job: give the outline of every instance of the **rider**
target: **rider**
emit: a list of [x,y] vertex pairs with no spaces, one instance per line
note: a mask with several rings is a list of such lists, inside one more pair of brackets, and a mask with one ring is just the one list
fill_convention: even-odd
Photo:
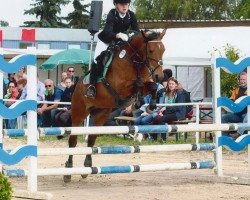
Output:
[[114,0],[113,2],[115,6],[115,9],[111,9],[107,16],[107,18],[105,26],[103,30],[98,35],[99,40],[96,47],[95,52],[95,58],[90,71],[90,84],[85,94],[85,97],[94,98],[95,98],[96,94],[96,91],[95,86],[97,82],[98,67],[97,64],[96,59],[101,53],[103,51],[108,47],[109,43],[110,43],[115,40],[120,39],[124,41],[128,41],[128,36],[123,32],[125,32],[131,28],[131,30],[135,31],[139,31],[139,29],[136,17],[134,13],[135,12],[133,12],[129,10],[130,0]]

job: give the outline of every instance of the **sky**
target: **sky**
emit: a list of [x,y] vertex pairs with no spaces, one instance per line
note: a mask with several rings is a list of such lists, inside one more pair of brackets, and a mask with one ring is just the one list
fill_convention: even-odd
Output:
[[[25,9],[26,10],[31,8],[30,4],[34,3],[36,1],[32,0],[0,0],[1,4],[0,9],[0,20],[6,21],[8,22],[10,27],[18,27],[23,24],[24,21],[36,20],[35,16],[25,15],[23,14]],[[107,14],[112,7],[113,9],[113,0],[103,0],[103,14]],[[67,6],[62,7],[62,16],[66,16],[69,12],[73,11],[73,7],[72,4],[73,0],[71,0],[71,4],[70,2]],[[91,2],[91,0],[86,0],[81,3],[86,4]]]

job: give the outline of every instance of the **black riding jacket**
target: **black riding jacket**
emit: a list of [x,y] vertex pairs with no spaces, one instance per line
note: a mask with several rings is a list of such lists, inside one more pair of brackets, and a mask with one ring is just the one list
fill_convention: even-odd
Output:
[[106,23],[104,29],[99,33],[98,37],[102,42],[107,43],[107,44],[116,39],[116,34],[120,32],[125,32],[131,28],[131,30],[135,31],[139,31],[139,28],[135,14],[131,11],[129,9],[124,18],[122,18],[119,16],[119,12],[115,9],[113,9],[108,13]]

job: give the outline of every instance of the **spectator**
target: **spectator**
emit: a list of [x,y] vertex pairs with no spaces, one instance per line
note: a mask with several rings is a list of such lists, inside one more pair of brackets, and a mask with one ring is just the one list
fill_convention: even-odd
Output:
[[[45,97],[44,95],[45,93],[45,88],[44,83],[42,83],[39,79],[38,73],[37,75],[37,101],[44,101]],[[23,88],[22,93],[19,99],[21,100],[25,100],[27,97],[27,85]],[[38,107],[40,106],[39,104]]]
[[[61,105],[57,106],[61,109],[57,109],[57,111],[55,111],[55,125],[59,127],[64,127],[71,126],[71,105]],[[70,78],[68,77],[64,80],[66,88],[62,94],[61,98],[61,102],[71,102],[71,98],[74,90],[74,87],[72,82]]]
[[[238,99],[243,96],[247,96],[247,73],[245,72],[241,72],[239,76],[239,80],[240,86],[234,89],[230,98],[232,101],[236,101]],[[247,123],[247,108],[246,108],[240,112],[236,113],[229,113],[222,116],[222,123],[243,123]],[[245,133],[246,132],[240,131],[239,130],[237,134],[230,135],[230,132],[226,131],[222,131],[222,135],[225,136],[231,136],[235,138]]]
[[65,81],[66,77],[67,79],[67,73],[66,72],[62,72],[61,77],[61,81],[58,85],[57,88],[63,91],[64,91],[64,89],[66,88]]
[[[5,98],[3,99],[16,100],[18,96],[18,92],[16,88],[16,83],[11,81],[8,84],[7,94],[3,97]],[[16,127],[17,119],[7,119],[6,121],[6,125],[7,129],[15,129]],[[13,103],[16,103],[13,101],[6,101],[5,103],[6,107],[10,107]]]
[[4,77],[3,80],[3,88],[4,96],[6,94],[8,89],[10,88],[8,88],[8,84],[11,80],[12,83],[13,81],[16,86],[16,84],[15,73],[9,73],[8,76],[8,78]]
[[[166,106],[162,108],[161,108],[158,113],[161,117],[160,118],[157,122],[157,124],[162,125],[163,125],[166,123],[171,123],[172,121],[183,120],[187,117],[185,117],[186,113],[186,106]],[[168,80],[168,82],[165,94],[163,94],[164,96],[164,103],[172,104],[173,103],[185,103],[185,94],[184,94],[182,89],[178,89],[178,82],[174,77],[170,77]],[[167,137],[166,133],[162,134],[162,139],[165,141]]]
[[17,81],[20,79],[27,79],[27,75],[25,73],[25,67],[22,67],[22,68],[18,70],[17,75]]
[[74,85],[76,84],[79,79],[79,77],[74,75],[75,69],[74,71],[74,67],[68,67],[67,72],[67,77],[71,78],[72,81]]
[[24,78],[20,79],[18,79],[17,84],[17,89],[19,93],[18,97],[17,98],[17,99],[21,99],[20,98],[22,94],[23,90],[27,83],[27,80]]
[[[58,106],[58,104],[52,104],[44,103],[41,108],[38,108],[37,112],[40,117],[41,115],[42,121],[42,127],[46,127],[55,126],[55,119],[56,109]],[[54,87],[53,82],[51,79],[47,79],[44,83],[45,83],[45,89],[46,87],[45,94],[45,99],[46,101],[55,102],[59,102],[61,98],[61,93],[58,89]]]

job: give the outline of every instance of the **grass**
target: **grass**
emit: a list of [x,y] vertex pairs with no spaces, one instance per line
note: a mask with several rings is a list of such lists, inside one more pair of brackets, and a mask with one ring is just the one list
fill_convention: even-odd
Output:
[[[130,138],[126,137],[118,137],[114,135],[105,135],[97,137],[95,146],[106,146],[123,145],[130,146],[147,145],[151,145],[170,144],[188,144],[195,143],[195,141],[193,138],[189,138],[186,140],[185,140],[182,138],[177,141],[176,141],[175,137],[172,137],[168,138],[166,142],[162,142],[161,140],[153,141],[145,140],[140,143]],[[58,138],[51,136],[40,137],[39,141],[43,142],[44,141],[54,141]],[[83,136],[78,136],[78,143],[84,143],[86,142]],[[200,143],[210,143],[209,142],[208,140],[205,142],[205,140],[201,138]],[[68,137],[67,137],[61,140],[67,141],[68,139]]]

